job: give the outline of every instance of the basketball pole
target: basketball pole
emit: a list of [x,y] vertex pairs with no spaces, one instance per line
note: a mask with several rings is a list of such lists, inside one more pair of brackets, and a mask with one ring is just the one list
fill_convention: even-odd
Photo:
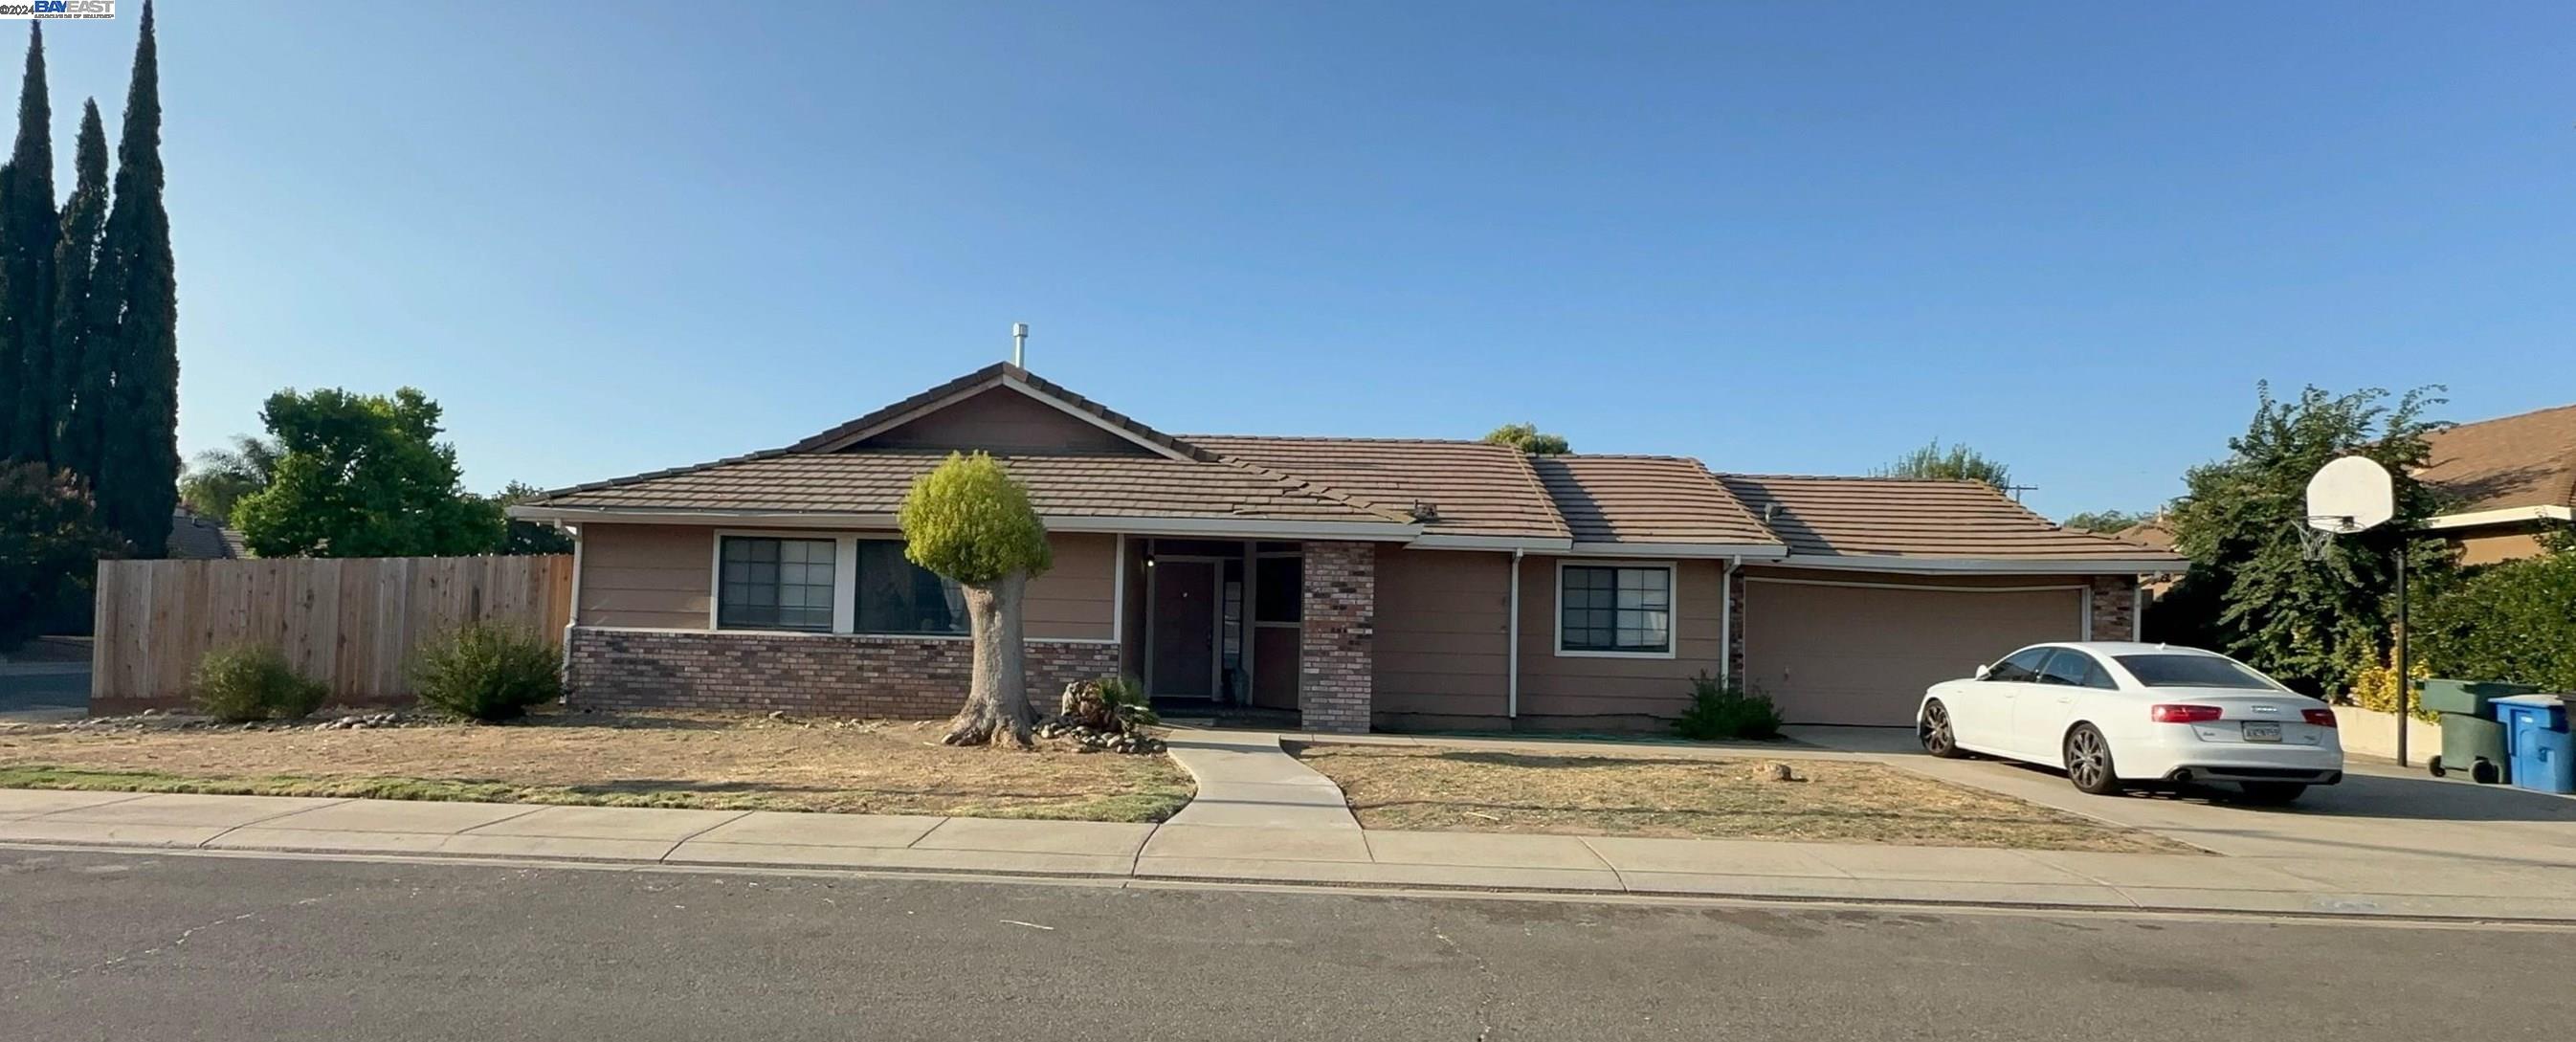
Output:
[[2397,610],[2395,648],[2397,699],[2396,761],[2400,768],[2408,766],[2408,735],[2411,718],[2411,665],[2409,659],[2408,624],[2408,551],[2411,540],[2401,534],[2396,551],[2396,590]]

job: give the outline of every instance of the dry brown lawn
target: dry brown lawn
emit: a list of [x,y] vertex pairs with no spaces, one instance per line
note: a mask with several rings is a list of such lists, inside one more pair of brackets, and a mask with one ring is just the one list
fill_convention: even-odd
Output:
[[[2171,841],[1988,792],[1955,786],[1881,764],[1835,760],[1736,758],[1603,757],[1396,746],[1318,744],[1294,749],[1301,760],[1339,783],[1365,828],[1870,843],[2134,852],[2190,852]],[[1763,772],[1772,763],[1789,763],[1799,781],[1771,781]]]
[[1144,821],[1161,820],[1186,803],[1194,786],[1167,756],[1074,752],[1068,743],[1047,742],[1034,754],[938,745],[945,724],[924,722],[809,723],[723,715],[622,716],[549,713],[509,727],[449,724],[370,729],[79,731],[0,726],[0,786],[309,795]]

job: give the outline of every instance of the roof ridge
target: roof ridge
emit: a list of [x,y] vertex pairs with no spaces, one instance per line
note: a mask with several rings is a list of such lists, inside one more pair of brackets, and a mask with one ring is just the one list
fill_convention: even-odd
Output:
[[1557,531],[1570,539],[1574,532],[1555,496],[1546,487],[1538,472],[1538,455],[1525,452],[1515,452],[1517,470],[1524,478],[1537,502],[1543,506],[1547,517]]
[[1135,441],[1205,462],[1213,458],[1205,450],[1163,432],[1010,362],[995,362],[786,446],[787,451],[806,452],[835,451],[871,432],[924,409],[932,410],[998,388],[1010,387],[1035,396],[1042,396],[1094,419]]
[[2517,413],[2480,420],[2453,423],[2442,431],[2434,432],[2436,436],[2465,428],[2525,419],[2545,414],[2576,410],[2576,402],[2553,406],[2548,406]]
[[1387,519],[1404,523],[1413,523],[1418,520],[1407,512],[1397,511],[1309,478],[1227,456],[1211,453],[1208,462],[1262,476],[1330,501],[1378,515]]
[[1985,482],[1975,479],[1922,477],[1891,475],[1847,475],[1791,473],[1713,472],[1723,477],[1735,477],[1758,480],[1770,479],[1841,481],[1875,481],[1962,485],[1994,488]]
[[700,463],[666,468],[542,491],[530,503],[539,503],[564,496],[610,488],[722,466],[796,454],[789,448],[775,448],[751,452]]
[[1312,435],[1232,434],[1200,432],[1175,436],[1184,439],[1195,438],[1295,442],[1329,442],[1383,444],[1432,444],[1466,446],[1506,450],[1512,450],[1511,446],[1494,445],[1474,439],[1411,437],[1384,437]]

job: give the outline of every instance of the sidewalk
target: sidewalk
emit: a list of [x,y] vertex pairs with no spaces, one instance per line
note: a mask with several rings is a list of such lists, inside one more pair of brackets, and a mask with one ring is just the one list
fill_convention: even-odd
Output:
[[0,843],[596,862],[624,864],[934,872],[1228,884],[1295,884],[1564,893],[2576,922],[2576,871],[2476,866],[2428,873],[2364,861],[2080,853],[1796,843],[1374,831],[1338,826],[1113,823],[261,797],[0,790]]

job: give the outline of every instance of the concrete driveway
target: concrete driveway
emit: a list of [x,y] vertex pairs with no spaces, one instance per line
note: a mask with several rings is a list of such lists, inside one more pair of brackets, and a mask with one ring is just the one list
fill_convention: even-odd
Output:
[[51,719],[85,714],[90,686],[90,665],[85,662],[0,662],[0,720]]
[[1921,753],[1910,729],[1792,727],[1790,737],[1827,748],[1884,754],[1891,763],[1939,778],[2153,832],[2226,855],[2250,857],[2418,860],[2439,859],[2470,865],[2576,867],[2576,799],[2496,786],[2481,786],[2458,778],[2434,779],[2420,769],[2401,770],[2388,761],[2351,759],[2342,785],[2313,789],[2291,808],[2260,808],[2215,801],[2206,795],[2094,797],[2076,791],[2061,775],[2037,768],[1990,760],[1940,760]]

